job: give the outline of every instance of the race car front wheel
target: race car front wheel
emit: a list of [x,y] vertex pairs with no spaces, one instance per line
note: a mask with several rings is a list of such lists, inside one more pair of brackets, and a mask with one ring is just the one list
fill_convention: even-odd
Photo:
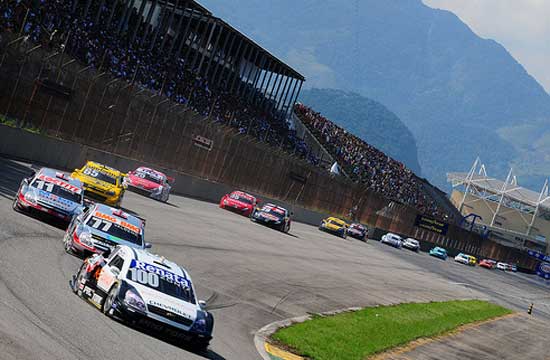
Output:
[[117,284],[115,284],[111,289],[108,294],[103,303],[102,310],[102,312],[106,315],[110,317],[113,315],[111,311],[114,301],[118,293],[119,288]]

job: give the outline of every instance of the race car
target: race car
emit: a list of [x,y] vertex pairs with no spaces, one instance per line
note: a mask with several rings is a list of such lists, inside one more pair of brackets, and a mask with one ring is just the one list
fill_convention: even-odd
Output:
[[119,207],[121,203],[125,190],[123,183],[124,174],[117,170],[112,168],[89,160],[84,167],[80,169],[75,169],[71,176],[76,179],[78,179],[83,183],[85,196],[91,199],[99,201],[111,206]]
[[144,235],[145,221],[132,215],[126,213],[121,210],[107,206],[103,204],[96,204],[84,213],[74,218],[69,225],[64,237],[64,245],[66,252],[76,254],[84,254],[109,252],[117,245],[127,245],[133,248],[150,248],[151,244],[144,242]]
[[230,210],[232,211],[248,217],[251,215],[257,205],[257,200],[254,196],[244,192],[240,191],[234,191],[229,194],[224,195],[221,199],[219,205],[220,208]]
[[140,194],[163,202],[168,202],[169,196],[174,179],[166,176],[165,174],[159,171],[145,167],[140,167],[133,171],[130,171],[124,179],[124,184],[129,190]]
[[402,245],[404,248],[418,252],[420,249],[420,244],[418,240],[412,238],[408,238],[404,240]]
[[214,318],[205,308],[207,303],[197,300],[191,277],[184,268],[175,263],[141,249],[136,249],[125,246],[117,246],[108,256],[96,254],[86,259],[71,281],[71,287],[74,293],[92,304],[108,316],[138,327],[143,328],[174,339],[186,341],[198,349],[203,350],[207,348],[212,337]]
[[381,243],[387,244],[396,248],[401,248],[402,246],[402,239],[399,235],[392,233],[386,233],[388,234],[383,235],[381,239]]
[[291,213],[286,209],[280,206],[271,203],[267,203],[260,208],[255,208],[250,217],[251,221],[260,223],[274,228],[285,233],[289,232],[291,224]]
[[339,236],[345,239],[347,235],[348,226],[349,226],[346,222],[338,218],[334,217],[329,217],[323,220],[319,226],[319,230],[331,233]]
[[477,262],[477,259],[473,256],[462,253],[460,253],[454,258],[455,262],[458,262],[467,265],[475,266]]
[[496,265],[496,269],[505,271],[509,269],[510,265],[506,263],[502,262],[498,262]]
[[497,267],[496,266],[497,262],[494,260],[488,259],[484,259],[479,262],[479,266],[482,267],[489,269],[493,269]]
[[447,260],[448,255],[445,249],[440,247],[434,247],[429,251],[429,255],[432,256],[439,258],[443,260]]
[[83,195],[83,188],[82,184],[78,179],[74,179],[62,172],[52,169],[46,168],[42,168],[31,177],[23,179],[13,202],[13,208],[17,211],[21,211],[32,212],[38,214],[46,214],[67,223],[69,223],[73,217],[83,212],[85,207]]
[[367,227],[361,224],[357,223],[352,223],[347,230],[347,235],[354,238],[362,241],[366,241],[367,237],[367,233],[368,231]]

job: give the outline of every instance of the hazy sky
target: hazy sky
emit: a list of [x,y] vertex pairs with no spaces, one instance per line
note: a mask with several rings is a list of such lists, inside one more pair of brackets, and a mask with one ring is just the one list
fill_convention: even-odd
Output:
[[550,93],[550,0],[423,0],[425,4],[431,7],[449,10],[456,14],[463,21],[471,27],[473,31],[481,37],[493,39],[502,44],[526,69]]

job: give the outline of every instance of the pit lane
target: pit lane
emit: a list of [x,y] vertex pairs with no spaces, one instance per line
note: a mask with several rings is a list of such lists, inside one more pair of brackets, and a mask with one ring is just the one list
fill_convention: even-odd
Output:
[[126,194],[122,206],[147,219],[146,239],[153,244],[153,251],[179,263],[188,269],[196,285],[199,298],[207,300],[216,320],[212,345],[208,354],[198,354],[111,320],[72,294],[67,283],[80,264],[79,259],[64,253],[61,239],[63,231],[47,223],[12,211],[11,202],[21,180],[29,171],[30,165],[0,158],[0,358],[37,359],[90,359],[94,358],[179,359],[259,359],[253,343],[253,333],[270,322],[305,314],[357,306],[466,298],[488,299],[520,311],[525,311],[530,302],[536,302],[534,317],[550,321],[549,287],[535,277],[470,267],[403,250],[398,250],[374,241],[364,243],[349,238],[345,240],[319,231],[315,226],[293,223],[289,236],[275,231],[209,203],[172,195],[168,205],[131,193]]

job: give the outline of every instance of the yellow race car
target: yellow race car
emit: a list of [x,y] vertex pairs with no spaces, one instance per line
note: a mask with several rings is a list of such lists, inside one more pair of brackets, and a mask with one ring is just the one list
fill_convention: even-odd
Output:
[[85,166],[80,169],[75,169],[71,176],[72,178],[80,180],[83,184],[85,196],[104,203],[111,206],[119,207],[121,203],[126,187],[123,183],[123,180],[126,175],[120,171],[96,162],[88,161]]
[[337,235],[345,239],[347,235],[347,230],[349,226],[345,221],[335,217],[329,217],[322,220],[321,225],[320,223],[319,230],[320,230],[332,233]]

